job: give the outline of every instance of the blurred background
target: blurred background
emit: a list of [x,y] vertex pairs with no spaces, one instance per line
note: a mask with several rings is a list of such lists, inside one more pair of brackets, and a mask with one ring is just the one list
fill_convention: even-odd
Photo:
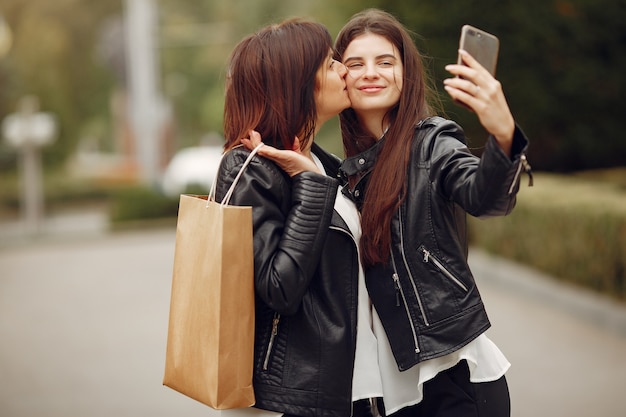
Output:
[[[503,219],[470,220],[470,236],[474,248],[546,275],[549,281],[579,290],[622,314],[626,304],[626,136],[622,125],[626,109],[626,0],[530,0],[523,2],[484,0],[410,0],[227,0],[0,0],[0,321],[0,344],[19,339],[17,330],[29,325],[13,316],[13,305],[30,311],[35,299],[19,300],[17,282],[36,282],[42,263],[73,262],[87,240],[96,251],[111,247],[108,238],[124,247],[138,242],[114,241],[126,232],[150,236],[155,232],[165,242],[154,250],[162,255],[160,304],[152,306],[160,312],[157,335],[167,318],[167,293],[179,193],[207,193],[221,153],[224,73],[230,51],[240,39],[264,25],[295,16],[306,16],[325,24],[334,37],[351,15],[370,6],[393,12],[413,33],[418,48],[428,57],[427,66],[439,90],[447,115],[464,126],[472,149],[479,155],[486,135],[473,115],[450,102],[441,87],[447,64],[455,61],[461,25],[470,24],[498,35],[501,43],[497,74],[518,123],[532,140],[528,157],[535,173],[533,188],[524,177],[515,212]],[[316,141],[329,150],[342,156],[338,120],[325,124]],[[100,263],[115,263],[124,253],[95,257],[82,267],[94,273]],[[9,367],[14,349],[0,350],[0,374],[20,371]],[[17,415],[17,406],[0,397],[0,414]],[[67,237],[80,238],[78,247],[67,245]],[[625,333],[620,331],[613,348],[623,343]],[[146,305],[129,303],[127,308],[141,310]],[[78,290],[70,279],[65,291]],[[67,270],[52,277],[69,279]],[[119,266],[118,275],[131,269]],[[148,273],[137,264],[137,274]],[[617,358],[618,370],[626,359]],[[140,411],[120,415],[143,415]]]

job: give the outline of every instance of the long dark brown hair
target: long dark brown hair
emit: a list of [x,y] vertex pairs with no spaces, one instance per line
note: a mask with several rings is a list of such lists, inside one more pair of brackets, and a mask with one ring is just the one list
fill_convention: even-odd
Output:
[[312,140],[316,125],[317,112],[315,102],[316,73],[332,47],[332,38],[325,26],[298,18],[287,20],[281,23],[268,26],[245,38],[236,46],[231,55],[227,75],[225,94],[224,122],[225,148],[227,150],[239,144],[241,138],[249,136],[249,132],[253,129],[259,132],[265,143],[280,149],[292,149],[294,137],[298,136],[301,142],[301,147],[305,147],[307,141]]
[[[406,195],[406,181],[408,160],[416,122],[434,114],[429,101],[437,102],[435,91],[426,76],[422,58],[408,30],[392,14],[376,9],[368,9],[353,16],[340,32],[335,43],[336,56],[340,59],[353,39],[367,33],[379,35],[387,39],[398,49],[403,67],[402,89],[398,103],[388,112],[383,123],[389,127],[365,192],[361,221],[362,229],[361,247],[364,265],[369,266],[389,261],[391,238],[391,219]],[[360,124],[354,110],[346,109],[340,115],[341,128],[345,153],[349,157],[357,154],[371,147],[379,138],[375,137]]]

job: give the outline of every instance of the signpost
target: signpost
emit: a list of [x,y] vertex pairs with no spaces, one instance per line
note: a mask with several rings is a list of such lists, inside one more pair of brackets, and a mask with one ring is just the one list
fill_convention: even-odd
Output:
[[41,158],[40,151],[41,147],[51,144],[56,136],[56,120],[50,113],[39,112],[38,98],[31,96],[26,96],[20,101],[18,112],[7,116],[2,123],[2,132],[6,143],[20,151],[21,205],[22,216],[28,233],[35,234],[40,231],[44,205],[43,196]]

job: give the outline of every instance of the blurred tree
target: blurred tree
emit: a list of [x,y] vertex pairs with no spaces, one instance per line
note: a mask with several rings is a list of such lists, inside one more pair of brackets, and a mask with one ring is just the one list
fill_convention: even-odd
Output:
[[[13,32],[13,47],[0,66],[0,79],[4,82],[0,98],[0,117],[13,112],[20,98],[30,93],[39,97],[42,110],[53,112],[58,118],[61,131],[56,144],[45,151],[46,163],[60,164],[75,147],[84,126],[106,126],[109,96],[112,83],[112,76],[95,58],[94,48],[96,43],[100,22],[106,17],[120,12],[120,1],[58,0],[52,2],[45,0],[3,0],[2,11]],[[97,133],[105,137],[107,132],[100,127]]]
[[[230,0],[226,2],[187,0],[156,0],[160,10],[159,38],[163,92],[173,104],[178,128],[178,147],[196,144],[206,132],[221,130],[225,65],[235,43],[261,26],[291,16],[308,16],[327,25],[334,36],[353,13],[368,7],[379,7],[393,13],[414,32],[417,46],[430,57],[428,63],[449,114],[465,127],[473,146],[480,147],[485,134],[471,113],[450,103],[440,84],[447,75],[443,65],[455,61],[460,27],[467,22],[498,35],[502,39],[498,73],[516,118],[532,139],[531,156],[535,169],[566,171],[622,165],[626,159],[626,138],[621,129],[621,118],[626,109],[623,100],[626,81],[621,73],[626,66],[626,0],[531,0],[524,2],[485,0],[451,0],[444,4],[431,0],[409,2],[402,0],[326,0],[315,2],[304,0]],[[113,136],[109,113],[112,90],[124,83],[122,0],[2,0],[1,11],[14,34],[12,50],[0,60],[0,118],[15,110],[18,100],[27,93],[39,96],[42,109],[57,114],[61,133],[55,145],[45,151],[47,163],[60,163],[73,151],[82,136],[91,135],[106,143]],[[15,166],[6,157],[11,153],[0,144],[0,170]]]
[[[164,90],[167,96],[175,105],[179,138],[178,146],[189,146],[200,141],[204,133],[212,131],[222,132],[223,93],[225,70],[229,56],[236,43],[249,34],[267,24],[276,23],[286,18],[300,16],[309,17],[325,24],[334,36],[349,15],[360,8],[350,0],[340,0],[329,7],[329,1],[312,2],[305,0],[231,0],[227,2],[199,2],[195,0],[158,0],[161,18],[160,27],[160,40],[162,47],[162,70],[164,77]],[[332,141],[339,141],[336,134]],[[341,151],[341,147],[337,145],[336,150]]]
[[[623,98],[626,94],[626,79],[623,75],[626,63],[626,0],[530,0],[525,2],[486,0],[451,0],[443,4],[435,1],[408,2],[401,0],[379,0],[376,6],[394,13],[408,27],[424,38],[417,42],[433,59],[434,73],[439,84],[447,76],[442,66],[455,60],[460,28],[466,22],[498,35],[501,41],[498,77],[502,82],[510,105],[517,119],[532,140],[530,153],[534,167],[542,170],[567,171],[617,166],[623,166],[626,161],[626,140],[620,120],[626,112]],[[472,138],[481,138],[484,134],[471,114],[447,102],[448,113],[462,123]]]

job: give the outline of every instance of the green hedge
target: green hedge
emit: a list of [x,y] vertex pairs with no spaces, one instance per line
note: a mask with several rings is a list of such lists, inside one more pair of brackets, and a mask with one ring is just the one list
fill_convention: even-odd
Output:
[[179,198],[170,198],[148,187],[137,186],[121,189],[114,193],[111,201],[110,212],[110,217],[111,223],[115,228],[125,227],[130,225],[148,222],[153,222],[156,220],[175,219],[177,217]]
[[[492,253],[536,268],[557,278],[605,293],[622,300],[626,300],[626,182],[626,172],[622,171],[609,177],[596,173],[592,175],[570,176],[535,173],[535,186],[529,188],[523,182],[515,210],[509,216],[482,220],[469,217],[470,242]],[[154,225],[155,220],[175,224],[178,206],[178,198],[168,198],[149,188],[135,187],[118,190],[113,197],[111,207],[111,222],[115,228],[125,228],[137,225]],[[188,193],[199,191],[190,189]]]
[[527,187],[523,182],[515,210],[509,216],[484,220],[469,218],[470,242],[496,255],[505,257],[536,268],[557,278],[596,290],[622,300],[626,300],[626,186],[623,182],[626,172],[622,171],[615,181],[595,181],[586,177],[543,174],[535,174],[535,186]]
[[[77,208],[91,205],[106,204],[112,195],[119,186],[112,184],[100,184],[89,179],[73,178],[69,179],[65,173],[56,171],[46,172],[42,179],[42,187],[44,203],[44,209],[46,213],[69,207]],[[0,218],[5,217],[15,218],[19,216],[19,212],[22,201],[21,179],[16,172],[7,173],[3,172],[0,175]]]

